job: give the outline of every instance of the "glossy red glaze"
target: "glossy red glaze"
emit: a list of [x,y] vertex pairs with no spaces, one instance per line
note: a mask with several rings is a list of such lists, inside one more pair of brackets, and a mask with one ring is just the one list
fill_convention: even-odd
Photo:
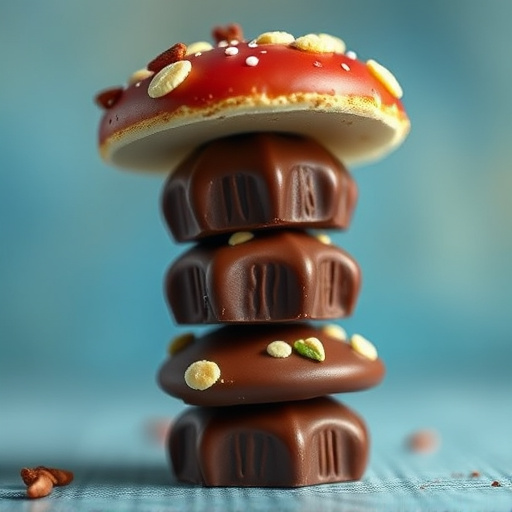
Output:
[[[104,113],[99,132],[99,141],[101,145],[111,136],[141,122],[145,124],[154,118],[169,114],[169,119],[182,107],[194,110],[212,110],[210,115],[214,115],[216,105],[228,99],[266,96],[272,98],[297,94],[311,93],[368,99],[372,102],[377,95],[383,105],[397,107],[397,117],[407,118],[401,102],[391,94],[385,86],[371,74],[365,63],[338,53],[314,53],[279,44],[266,44],[253,47],[244,41],[235,46],[239,52],[235,55],[227,55],[223,46],[199,54],[185,57],[192,63],[192,69],[185,81],[165,96],[153,99],[146,93],[152,77],[127,87],[119,100]],[[258,64],[252,67],[245,62],[248,57],[258,57]]]

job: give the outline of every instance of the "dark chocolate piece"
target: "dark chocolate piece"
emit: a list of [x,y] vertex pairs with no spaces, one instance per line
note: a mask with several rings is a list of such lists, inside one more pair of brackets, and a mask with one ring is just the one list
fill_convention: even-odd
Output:
[[342,249],[301,232],[285,231],[256,232],[254,239],[231,247],[226,241],[223,245],[199,244],[177,259],[168,271],[165,287],[168,302],[177,324],[249,323],[341,318],[350,315],[355,306],[360,286],[360,270],[356,262]]
[[165,219],[176,241],[180,242],[234,231],[289,227],[300,228],[348,228],[356,201],[357,193],[356,184],[345,167],[317,142],[311,139],[294,135],[271,133],[259,133],[234,136],[213,141],[198,149],[171,174],[164,187],[162,197],[162,208]]
[[266,487],[294,487],[355,480],[360,479],[367,465],[369,440],[366,427],[362,419],[344,405],[326,397],[299,402],[223,408],[189,408],[174,423],[169,439],[170,458],[177,478],[182,481],[207,486]]
[[[220,406],[304,400],[330,394],[361,390],[377,385],[383,378],[385,371],[384,364],[379,358],[372,360],[360,355],[346,342],[334,337],[328,329],[306,323],[291,324],[272,324],[251,326],[237,325],[225,326],[194,339],[170,356],[160,369],[158,379],[163,391],[190,404],[206,406]],[[319,361],[302,356],[295,350],[286,358],[271,357],[266,350],[269,343],[277,340],[286,341],[291,347],[297,340],[315,337],[323,344],[325,360]],[[210,361],[216,364],[220,371],[220,378],[210,387],[204,390],[192,389],[185,380],[185,371],[195,361]]]

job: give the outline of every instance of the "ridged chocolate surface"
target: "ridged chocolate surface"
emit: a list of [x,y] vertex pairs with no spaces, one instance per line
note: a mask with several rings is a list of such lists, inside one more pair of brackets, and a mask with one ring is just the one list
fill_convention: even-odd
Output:
[[242,406],[226,408],[188,408],[173,425],[169,440],[170,456],[176,476],[181,481],[207,486],[272,487],[295,487],[360,479],[366,467],[369,441],[365,424],[355,413],[343,405],[330,398],[324,397],[296,403],[267,404],[259,406]]
[[[158,374],[159,385],[169,394],[193,405],[210,406],[220,406],[279,402],[308,399],[330,394],[361,390],[377,385],[383,378],[385,371],[384,365],[380,359],[371,360],[354,351],[349,344],[334,337],[321,327],[306,323],[291,324],[273,324],[249,326],[242,325],[224,326],[195,339],[165,361]],[[322,342],[325,352],[325,360],[321,362],[300,355],[295,351],[287,358],[274,358],[265,351],[271,341],[281,340],[293,345],[294,341],[316,336]],[[203,360],[215,362],[220,370],[220,379],[208,389],[196,390],[188,386],[184,377],[186,369],[194,362]]]
[[241,323],[275,322],[314,319],[334,319],[350,315],[356,303],[360,286],[360,271],[356,262],[343,250],[333,245],[323,243],[314,237],[302,232],[288,231],[257,232],[254,238],[240,245],[216,244],[200,244],[185,253],[169,269],[165,285],[168,302],[177,324]]
[[234,136],[213,141],[198,149],[171,174],[164,187],[162,197],[162,208],[165,219],[176,241],[180,242],[235,231],[282,227],[303,228],[348,228],[356,201],[357,193],[356,184],[343,165],[332,156],[323,146],[311,139],[294,135],[271,133],[259,133]]

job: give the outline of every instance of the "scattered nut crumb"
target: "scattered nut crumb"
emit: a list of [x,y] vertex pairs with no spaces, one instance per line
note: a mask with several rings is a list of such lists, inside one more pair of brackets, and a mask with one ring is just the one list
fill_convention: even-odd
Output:
[[376,349],[374,345],[368,340],[362,336],[358,334],[353,334],[350,339],[350,344],[352,349],[361,355],[373,361],[378,358],[378,354]]
[[214,362],[204,360],[200,361],[196,361],[189,366],[185,372],[184,377],[186,384],[193,389],[202,391],[209,388],[215,384],[220,377],[221,374],[219,366]]
[[286,358],[290,356],[292,352],[292,349],[290,345],[284,341],[277,340],[268,344],[267,349],[267,353],[271,356],[277,358]]
[[149,85],[148,90],[148,95],[152,98],[158,98],[167,94],[176,88],[185,81],[191,70],[192,66],[190,61],[186,60],[179,60],[163,68],[154,76]]
[[370,71],[385,87],[393,96],[399,99],[403,96],[403,91],[400,85],[397,80],[391,72],[386,68],[374,60],[370,59],[365,63]]
[[423,429],[415,432],[410,435],[407,439],[407,445],[410,451],[423,454],[436,452],[439,447],[440,443],[439,435],[435,431],[428,429]]
[[325,360],[325,351],[323,345],[319,339],[315,337],[310,337],[304,340],[300,339],[295,341],[294,346],[295,350],[302,356],[321,362]]
[[491,486],[496,487],[501,487],[501,483],[499,481],[495,480],[491,483]]
[[34,499],[48,496],[51,492],[54,486],[65,486],[72,482],[74,476],[72,472],[65,470],[55,468],[51,468],[43,466],[39,466],[34,468],[24,468],[19,472],[22,479],[27,486],[27,496]]
[[232,234],[228,240],[228,244],[231,246],[235,246],[246,242],[249,241],[254,238],[254,234],[250,232],[244,231],[240,231]]
[[477,478],[481,476],[481,473],[479,471],[473,470],[472,472],[471,470],[470,477],[473,478]]
[[177,353],[183,349],[188,345],[194,341],[195,337],[193,333],[185,333],[176,337],[169,343],[168,350],[169,355],[173,355]]
[[282,44],[286,45],[294,42],[295,38],[292,34],[286,32],[280,31],[275,31],[271,32],[266,32],[258,36],[254,41],[258,44]]

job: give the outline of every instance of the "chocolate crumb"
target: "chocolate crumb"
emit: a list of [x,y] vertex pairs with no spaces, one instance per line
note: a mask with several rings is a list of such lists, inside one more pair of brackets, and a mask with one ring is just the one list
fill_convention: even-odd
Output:
[[481,476],[480,472],[475,470],[474,470],[470,473],[470,477],[473,478],[477,478]]
[[499,481],[495,480],[494,480],[491,485],[494,487],[501,487],[501,483]]

